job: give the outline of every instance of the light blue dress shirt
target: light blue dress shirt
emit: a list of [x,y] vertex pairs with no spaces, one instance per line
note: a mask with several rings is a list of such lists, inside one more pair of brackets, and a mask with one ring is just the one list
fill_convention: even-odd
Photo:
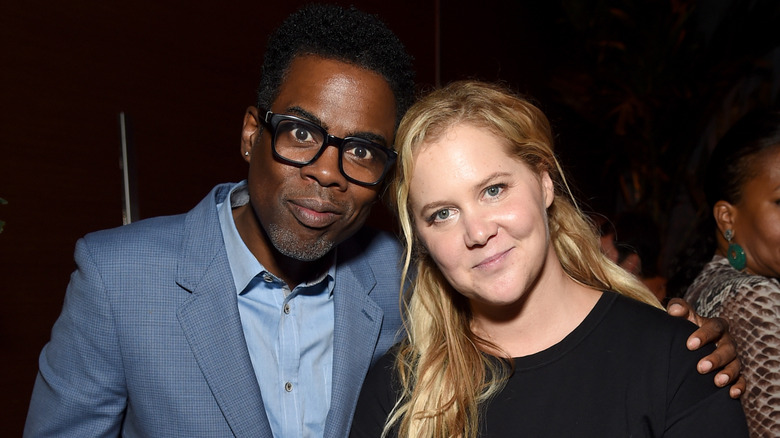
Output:
[[266,270],[251,253],[238,234],[232,215],[232,208],[247,204],[250,198],[245,180],[233,188],[228,198],[231,202],[217,205],[221,228],[236,289],[240,317],[249,353],[262,395],[266,413],[275,437],[321,437],[324,433],[324,427],[331,399],[332,381],[334,314],[333,297],[335,262],[331,266],[329,271],[313,282],[296,286],[292,291],[284,282]]

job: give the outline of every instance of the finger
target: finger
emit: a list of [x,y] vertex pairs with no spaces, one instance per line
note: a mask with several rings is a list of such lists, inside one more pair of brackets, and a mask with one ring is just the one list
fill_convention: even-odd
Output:
[[726,364],[722,369],[719,369],[715,377],[715,382],[716,386],[721,387],[734,383],[734,384],[738,383],[738,379],[742,377],[740,374],[741,370],[741,364],[739,360],[734,360]]
[[[713,368],[718,368],[732,360],[736,356],[733,341],[728,333],[728,324],[726,320],[722,318],[702,318],[703,322],[701,326],[688,337],[687,345],[690,350],[696,350],[702,345],[714,342],[717,342],[719,348],[712,354],[716,354],[722,359],[718,362],[713,364]],[[725,349],[721,350],[722,345]]]
[[736,383],[729,388],[729,393],[730,397],[734,399],[738,399],[746,390],[746,380],[741,374]]
[[680,298],[673,298],[668,301],[667,307],[667,313],[673,316],[685,318],[694,323],[699,325],[697,320],[695,319],[696,315],[690,305],[684,300]]
[[683,305],[684,300],[677,298],[671,298],[667,305],[667,311],[670,315],[678,317],[687,317],[688,309],[687,311],[687,306]]
[[739,375],[741,365],[739,361],[736,357],[736,351],[732,342],[722,342],[713,352],[700,360],[697,365],[697,369],[701,374],[705,374],[713,370],[720,370],[715,377],[715,384],[720,387],[724,386],[736,379]]

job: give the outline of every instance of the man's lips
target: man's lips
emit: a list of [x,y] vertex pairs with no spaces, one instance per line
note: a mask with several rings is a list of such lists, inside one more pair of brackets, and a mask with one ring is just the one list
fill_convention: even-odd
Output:
[[341,209],[334,204],[318,199],[296,199],[294,200],[289,200],[288,204],[292,213],[299,222],[303,225],[310,228],[324,228],[334,223],[341,215]]

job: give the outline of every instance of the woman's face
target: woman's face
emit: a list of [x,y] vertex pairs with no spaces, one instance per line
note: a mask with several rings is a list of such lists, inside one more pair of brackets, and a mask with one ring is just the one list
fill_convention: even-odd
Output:
[[750,272],[767,277],[780,277],[780,144],[764,152],[756,161],[756,176],[745,183],[742,189],[742,198],[739,203],[735,205],[735,212],[733,218],[735,242],[743,246],[747,259],[747,267]]
[[506,153],[504,143],[489,131],[466,124],[461,124],[449,129],[438,141],[423,144],[416,150],[414,171],[410,181],[410,207],[416,233],[449,283],[475,305],[492,307],[509,305],[518,302],[538,279],[550,250],[546,211],[553,199],[553,185],[547,172],[537,174],[522,162]]

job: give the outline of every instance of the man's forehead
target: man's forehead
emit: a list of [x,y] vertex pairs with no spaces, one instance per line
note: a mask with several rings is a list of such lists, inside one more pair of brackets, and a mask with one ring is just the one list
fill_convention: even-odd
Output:
[[296,115],[321,125],[325,130],[336,129],[349,132],[371,132],[382,136],[390,143],[394,134],[396,111],[395,98],[388,82],[379,74],[356,65],[333,59],[312,55],[296,57],[287,72],[278,93],[271,106],[274,112]]
[[[389,81],[378,72],[357,64],[339,59],[310,54],[303,54],[295,57],[290,63],[280,84],[280,93],[291,81],[295,81],[297,87],[299,82],[307,82],[312,86],[324,86],[331,85],[338,78],[353,82],[351,88],[356,88],[366,84],[366,78],[370,78],[374,84],[379,84],[388,91],[393,104],[395,104],[395,96]],[[329,78],[329,83],[319,82],[324,77]]]

